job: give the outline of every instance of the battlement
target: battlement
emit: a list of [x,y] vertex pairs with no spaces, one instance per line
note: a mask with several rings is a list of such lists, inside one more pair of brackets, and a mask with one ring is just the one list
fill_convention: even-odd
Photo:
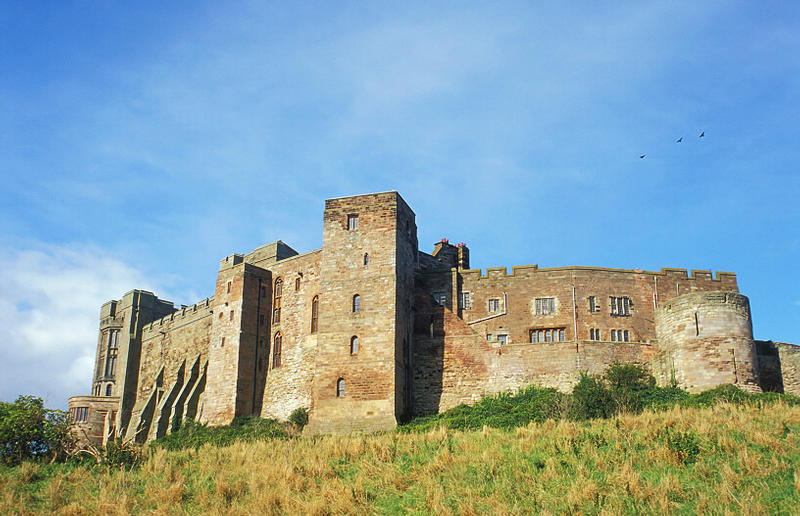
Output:
[[196,319],[198,313],[202,316],[209,315],[203,310],[210,309],[213,304],[214,296],[211,296],[190,306],[181,304],[181,308],[173,312],[155,320],[146,325],[146,330],[153,330],[176,321],[191,320]]
[[566,271],[585,271],[618,273],[641,274],[654,276],[680,278],[686,280],[697,280],[721,282],[736,282],[736,273],[719,271],[714,278],[711,270],[692,270],[690,275],[686,269],[672,268],[663,268],[659,271],[649,271],[637,269],[624,269],[584,266],[567,266],[561,267],[539,268],[538,264],[512,266],[512,271],[509,275],[507,267],[491,267],[484,269],[462,269],[461,274],[475,280],[484,279],[494,279],[500,277],[529,277],[533,274]]
[[662,304],[660,310],[666,312],[689,309],[693,310],[698,306],[730,305],[744,310],[749,311],[749,302],[747,297],[737,292],[719,291],[709,291],[705,292],[698,292],[683,294]]

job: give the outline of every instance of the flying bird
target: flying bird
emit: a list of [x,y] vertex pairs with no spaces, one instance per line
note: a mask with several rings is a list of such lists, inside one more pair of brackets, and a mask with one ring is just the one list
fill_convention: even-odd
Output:
[[683,138],[681,136],[677,141],[676,139],[676,143],[681,143]]
[[699,138],[703,138],[704,136],[704,130],[699,136]]
[[641,159],[645,158],[646,155],[640,155],[639,158]]

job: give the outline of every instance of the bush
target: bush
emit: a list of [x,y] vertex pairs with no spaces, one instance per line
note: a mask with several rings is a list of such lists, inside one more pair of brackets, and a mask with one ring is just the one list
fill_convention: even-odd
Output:
[[510,428],[527,425],[531,421],[541,422],[559,417],[567,395],[560,393],[554,389],[531,386],[520,391],[515,394],[505,393],[487,397],[472,406],[461,405],[436,415],[415,418],[400,427],[400,431],[426,431],[439,426],[460,430],[479,429],[485,426],[496,428]]
[[301,407],[299,407],[293,411],[289,417],[289,422],[293,423],[297,428],[302,429],[308,422],[308,413],[306,409]]
[[623,413],[640,413],[644,405],[642,399],[644,392],[655,387],[656,383],[655,379],[644,366],[636,364],[628,364],[614,363],[605,371],[603,378],[613,399],[616,411]]
[[274,438],[287,438],[288,434],[283,424],[277,421],[255,417],[236,417],[229,426],[209,427],[192,420],[184,421],[179,429],[152,442],[152,446],[164,448],[170,450],[178,450],[188,448],[198,448],[204,444],[208,443],[218,446],[226,446],[232,444],[238,440],[253,441]]
[[602,379],[593,377],[585,373],[581,373],[580,379],[573,389],[572,393],[573,403],[570,412],[570,418],[578,420],[601,418],[606,418],[614,414],[616,407],[615,402],[610,390],[606,387]]
[[700,453],[700,442],[698,436],[693,430],[681,431],[675,431],[670,427],[666,427],[661,432],[661,436],[667,447],[674,455],[676,462],[680,464],[689,464],[695,462]]
[[66,412],[59,410],[46,409],[41,398],[30,396],[21,396],[13,403],[0,402],[0,462],[7,465],[16,465],[27,459],[48,459],[52,461],[64,460],[74,444]]

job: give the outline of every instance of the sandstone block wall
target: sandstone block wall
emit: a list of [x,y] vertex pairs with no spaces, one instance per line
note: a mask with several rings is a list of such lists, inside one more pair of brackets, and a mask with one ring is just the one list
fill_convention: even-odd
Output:
[[[265,334],[263,360],[258,363],[259,371],[264,371],[265,377],[260,383],[263,392],[260,413],[261,417],[286,420],[296,408],[310,409],[312,384],[319,331],[312,333],[311,323],[313,299],[320,296],[320,268],[321,250],[287,258],[271,265],[272,285],[279,279],[283,281],[283,290],[281,298],[281,315],[279,323],[273,323],[271,317],[265,317],[269,328]],[[281,359],[279,367],[274,367],[275,339],[279,332],[281,337]],[[275,294],[270,287],[271,295]]]
[[[120,398],[103,396],[74,396],[69,399],[69,417],[74,421],[73,430],[75,436],[79,444],[100,444],[105,445],[109,435],[113,434],[115,417]],[[88,416],[86,421],[75,421],[78,408],[86,409]]]
[[797,396],[800,396],[800,346],[779,342],[775,342],[778,352],[780,364],[783,392]]
[[[324,216],[320,287],[320,312],[318,344],[312,392],[312,404],[308,432],[391,429],[396,424],[397,366],[398,230],[404,231],[405,223],[399,219],[404,203],[396,192],[326,200]],[[350,353],[352,337],[358,337],[358,353]],[[359,296],[360,311],[354,312],[353,304],[355,295]],[[354,228],[349,220],[358,216],[358,225]],[[345,392],[338,392],[341,379]]]
[[676,380],[678,385],[692,391],[701,391],[726,383],[735,384],[746,390],[761,391],[755,373],[757,364],[752,333],[749,302],[746,296],[733,292],[714,291],[686,294],[666,303],[656,312],[656,328],[660,351],[657,362],[662,370],[662,377]]
[[[666,268],[656,272],[588,267],[540,268],[536,265],[488,268],[485,272],[469,269],[469,248],[441,239],[430,254],[419,251],[415,214],[396,191],[326,200],[323,218],[323,248],[301,255],[280,240],[243,254],[232,254],[221,260],[213,297],[180,310],[149,292],[136,290],[102,306],[93,388],[112,386],[112,396],[76,399],[75,403],[89,403],[93,411],[87,424],[96,438],[101,412],[117,415],[114,424],[120,434],[141,441],[161,436],[186,417],[215,425],[227,424],[239,414],[285,419],[297,408],[310,409],[309,434],[390,429],[403,417],[437,412],[499,392],[512,391],[533,383],[569,391],[583,371],[598,375],[613,361],[647,363],[663,384],[674,380],[693,391],[733,382],[747,389],[800,391],[800,354],[795,346],[775,342],[754,349],[748,299],[739,294],[735,274]],[[102,331],[120,330],[116,374],[106,376],[107,344]],[[316,331],[312,331],[312,304],[318,299]],[[544,339],[532,342],[531,333],[541,331]],[[359,311],[353,311],[353,296],[359,295]],[[611,299],[624,299],[622,313]],[[276,298],[276,281],[282,283],[281,296]],[[352,337],[358,338],[358,350],[351,350]],[[280,361],[275,343],[280,335]]]
[[416,327],[414,362],[414,410],[417,415],[437,413],[463,403],[471,404],[490,394],[517,390],[531,384],[569,391],[579,378],[581,372],[599,374],[614,362],[648,363],[655,353],[655,347],[649,343],[573,341],[538,343],[512,343],[505,345],[487,341],[484,335],[474,330],[448,308],[434,305],[426,292],[419,290],[417,298],[417,306],[425,321],[432,320],[433,325],[421,324]]

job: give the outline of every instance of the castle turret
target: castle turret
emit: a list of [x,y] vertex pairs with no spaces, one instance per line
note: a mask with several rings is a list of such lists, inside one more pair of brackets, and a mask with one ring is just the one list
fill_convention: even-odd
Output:
[[672,299],[659,308],[656,313],[656,333],[664,380],[669,381],[674,380],[678,385],[691,391],[702,391],[723,384],[733,384],[750,391],[760,391],[755,372],[756,365],[749,300],[745,295],[734,292],[711,291],[685,294]]
[[308,433],[331,432],[372,431],[393,428],[407,411],[411,305],[417,244],[414,214],[396,191],[327,200],[325,205],[320,289],[319,340],[312,391],[312,405]]

